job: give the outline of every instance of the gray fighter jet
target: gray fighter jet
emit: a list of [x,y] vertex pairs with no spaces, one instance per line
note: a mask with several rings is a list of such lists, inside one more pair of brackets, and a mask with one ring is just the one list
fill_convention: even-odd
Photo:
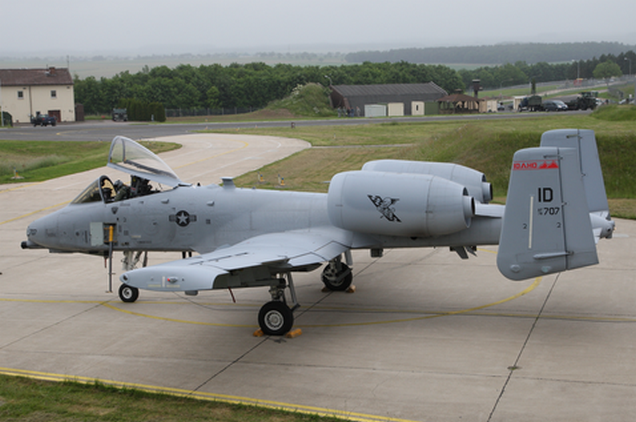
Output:
[[[321,281],[331,290],[347,290],[352,282],[351,249],[369,249],[372,257],[381,257],[385,248],[448,247],[465,260],[480,245],[500,245],[497,260],[499,271],[509,279],[520,280],[597,264],[596,241],[613,236],[614,222],[610,219],[594,131],[569,129],[544,132],[540,147],[521,150],[514,154],[506,206],[490,204],[493,189],[481,172],[456,164],[389,160],[367,162],[361,170],[339,173],[332,178],[328,194],[246,189],[236,188],[231,178],[223,179],[223,185],[200,186],[183,183],[161,159],[129,138],[117,137],[112,142],[108,166],[131,174],[131,185],[124,186],[103,176],[88,186],[70,205],[30,224],[22,248],[47,248],[52,252],[78,252],[111,257],[114,251],[124,251],[125,272],[120,277],[119,297],[126,302],[135,302],[139,289],[195,294],[203,290],[267,286],[272,299],[259,310],[258,322],[264,334],[283,335],[293,327],[293,311],[299,306],[291,273],[313,271],[325,263]],[[184,251],[183,260],[136,268],[142,255],[150,251]],[[170,188],[162,191],[156,189],[156,183]],[[185,258],[186,252],[199,254]],[[289,304],[284,291],[289,288]]]

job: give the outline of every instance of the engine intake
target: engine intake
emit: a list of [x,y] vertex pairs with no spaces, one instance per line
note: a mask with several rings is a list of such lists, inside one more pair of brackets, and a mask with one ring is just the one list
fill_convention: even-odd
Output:
[[443,178],[426,174],[414,174],[366,171],[353,171],[336,174],[331,181],[328,196],[328,213],[331,223],[343,229],[372,234],[417,237],[429,237],[450,234],[468,228],[475,211],[474,199],[464,186]]

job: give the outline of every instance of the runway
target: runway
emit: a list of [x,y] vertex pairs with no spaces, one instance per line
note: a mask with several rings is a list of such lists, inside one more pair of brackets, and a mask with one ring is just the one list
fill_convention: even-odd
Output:
[[[19,249],[29,222],[64,205],[101,174],[124,176],[105,168],[41,183],[0,186],[0,273],[0,372],[52,379],[93,380],[203,398],[248,403],[367,421],[628,421],[636,414],[636,288],[634,284],[636,223],[619,219],[614,239],[601,241],[598,246],[601,265],[517,283],[506,280],[495,268],[496,247],[483,248],[466,262],[446,249],[387,250],[383,258],[371,258],[366,251],[353,252],[356,293],[322,292],[319,271],[294,276],[301,308],[296,312],[295,326],[304,332],[296,338],[254,337],[258,308],[270,298],[267,289],[234,290],[236,304],[228,291],[201,292],[197,297],[142,291],[136,304],[121,303],[115,293],[106,293],[107,271],[101,258]],[[253,136],[208,134],[177,137],[186,147],[161,156],[185,182],[218,183],[221,176],[236,176],[309,146],[302,141]],[[150,264],[178,258],[179,254],[153,254]]]

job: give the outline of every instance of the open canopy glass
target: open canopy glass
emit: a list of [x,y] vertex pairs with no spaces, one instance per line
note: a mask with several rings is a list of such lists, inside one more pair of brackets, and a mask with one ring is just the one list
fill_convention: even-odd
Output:
[[116,136],[112,142],[107,166],[113,168],[117,169],[142,178],[150,180],[173,187],[180,185],[185,185],[165,162],[152,152],[136,142],[126,137]]

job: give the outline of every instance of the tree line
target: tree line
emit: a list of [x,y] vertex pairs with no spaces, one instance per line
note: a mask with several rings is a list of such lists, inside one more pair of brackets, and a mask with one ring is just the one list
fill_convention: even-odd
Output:
[[417,83],[433,82],[450,93],[469,89],[472,79],[480,79],[484,89],[525,84],[531,81],[542,82],[593,77],[595,68],[601,63],[608,62],[616,63],[623,73],[636,72],[636,54],[632,51],[615,55],[609,54],[588,60],[556,64],[541,62],[531,65],[524,61],[498,66],[454,70],[447,66],[409,63],[404,61],[331,66],[304,66],[285,64],[268,65],[261,62],[223,66],[218,64],[197,66],[180,65],[172,69],[166,66],[151,68],[146,67],[138,73],[122,72],[111,78],[100,78],[90,77],[82,79],[76,76],[74,80],[75,102],[84,105],[85,112],[89,114],[108,113],[119,105],[121,100],[134,100],[144,103],[160,103],[167,109],[183,109],[260,108],[275,100],[286,98],[295,87],[309,83],[344,85]]
[[508,86],[526,84],[531,81],[542,82],[582,79],[589,79],[597,77],[594,72],[600,64],[610,63],[616,66],[623,75],[636,73],[636,53],[631,50],[617,55],[606,54],[587,60],[583,60],[564,63],[552,64],[545,62],[540,62],[531,65],[522,60],[513,64],[509,63],[501,66],[483,67],[471,70],[463,69],[458,71],[465,85],[469,86],[473,79],[480,79],[481,86],[488,90]]
[[446,66],[399,63],[366,63],[357,65],[335,66],[303,66],[284,64],[268,65],[257,61],[257,63],[223,65],[180,65],[172,69],[166,66],[161,66],[150,69],[146,67],[138,73],[122,72],[111,78],[101,78],[89,77],[82,80],[76,76],[74,80],[75,102],[83,105],[87,114],[108,113],[119,104],[120,99],[133,99],[146,103],[162,103],[166,109],[223,108],[260,108],[272,101],[284,98],[290,94],[295,87],[313,82],[324,85],[363,84],[420,83],[434,82],[448,92],[464,88],[462,80],[456,71]]
[[414,48],[395,49],[387,51],[365,51],[348,53],[344,59],[349,63],[378,62],[396,62],[403,61],[414,63],[430,64],[434,63],[488,65],[498,65],[523,61],[529,63],[547,62],[551,63],[587,60],[606,54],[618,55],[622,52],[635,49],[636,45],[626,45],[615,42],[581,42],[577,43],[517,43],[477,46]]

